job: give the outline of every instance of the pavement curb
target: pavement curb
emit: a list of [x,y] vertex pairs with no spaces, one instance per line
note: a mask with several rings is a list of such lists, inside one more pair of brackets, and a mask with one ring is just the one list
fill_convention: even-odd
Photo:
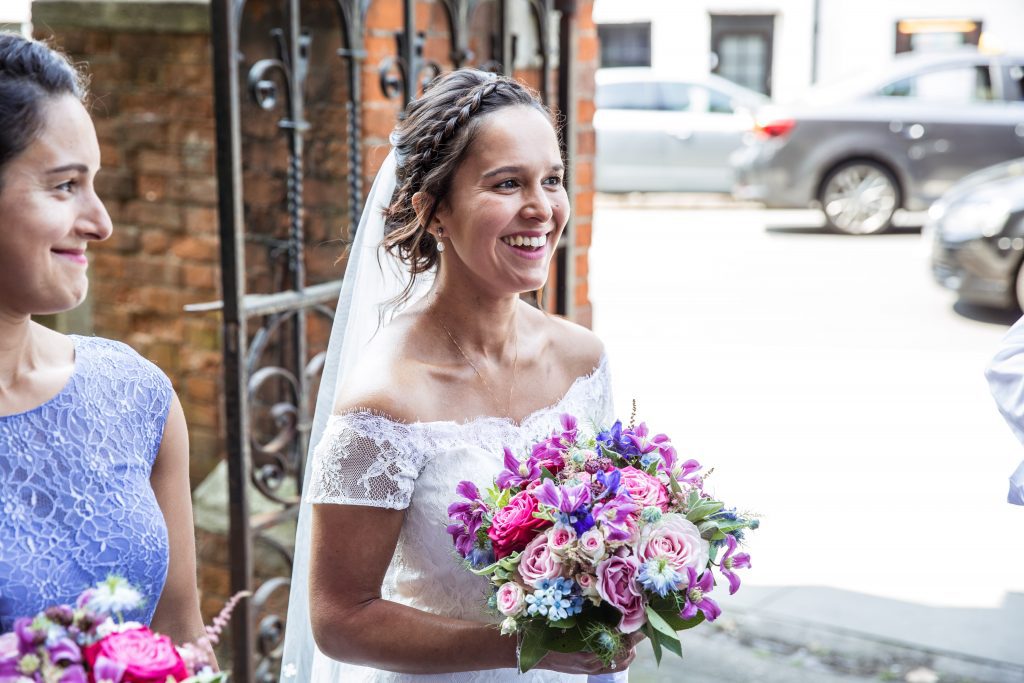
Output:
[[731,611],[732,621],[720,626],[748,647],[777,647],[806,650],[836,673],[855,675],[879,675],[881,680],[902,680],[887,677],[886,672],[923,668],[934,671],[942,683],[1021,683],[1024,679],[1024,666],[967,654],[932,648],[833,625],[759,613],[755,610],[733,607]]

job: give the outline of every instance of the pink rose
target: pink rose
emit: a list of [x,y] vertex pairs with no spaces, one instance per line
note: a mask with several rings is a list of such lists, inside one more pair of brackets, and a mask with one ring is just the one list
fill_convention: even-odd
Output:
[[562,573],[561,559],[550,550],[547,535],[541,534],[534,538],[523,551],[519,558],[518,572],[527,584],[533,586],[541,579],[559,577]]
[[516,583],[511,581],[502,585],[496,593],[497,607],[500,612],[507,616],[515,616],[522,612],[525,605],[525,594],[522,588]]
[[102,657],[115,662],[126,665],[122,683],[166,683],[169,676],[176,681],[182,681],[189,676],[182,659],[169,637],[153,633],[148,627],[143,626],[113,633],[96,642],[85,647],[84,652],[86,661],[90,668],[94,667],[98,658]]
[[581,555],[595,564],[605,557],[606,552],[605,539],[604,535],[596,526],[584,532],[580,537],[578,547]]
[[681,514],[669,513],[664,515],[659,523],[651,527],[647,527],[638,547],[638,554],[642,562],[661,557],[666,558],[681,576],[686,576],[686,567],[693,567],[699,576],[708,566],[710,545],[708,541],[702,538],[696,526]]
[[656,478],[632,467],[625,467],[620,470],[622,484],[628,492],[634,503],[640,506],[640,511],[646,507],[655,506],[664,512],[668,510],[670,499],[664,484]]
[[582,596],[590,599],[595,604],[599,604],[601,599],[597,589],[597,578],[593,574],[585,573],[580,573],[574,577],[576,582],[580,587]]
[[488,530],[488,535],[492,541],[496,559],[500,559],[516,551],[524,549],[538,531],[552,524],[550,521],[533,517],[533,513],[539,508],[536,498],[527,491],[522,491],[510,499],[509,503],[503,508],[494,513],[491,526]]
[[562,559],[576,541],[576,533],[574,529],[570,527],[551,527],[546,533],[548,543],[549,551]]
[[613,556],[597,565],[597,591],[603,599],[617,609],[623,615],[618,627],[623,633],[632,633],[641,628],[646,620],[645,610],[646,604],[641,590],[636,581],[639,565],[637,558],[633,556]]

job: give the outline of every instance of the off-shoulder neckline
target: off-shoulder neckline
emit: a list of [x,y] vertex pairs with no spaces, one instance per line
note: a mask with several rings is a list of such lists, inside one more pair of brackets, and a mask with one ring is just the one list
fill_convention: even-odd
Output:
[[566,403],[579,387],[588,383],[603,373],[607,366],[607,355],[603,351],[597,365],[589,373],[577,377],[561,397],[551,404],[537,409],[524,416],[518,423],[509,417],[481,415],[464,422],[452,420],[417,421],[409,422],[396,418],[384,411],[367,407],[356,407],[331,415],[331,420],[352,416],[374,417],[401,427],[411,429],[423,429],[441,427],[462,429],[484,423],[499,423],[518,430],[523,428],[539,416],[550,413]]

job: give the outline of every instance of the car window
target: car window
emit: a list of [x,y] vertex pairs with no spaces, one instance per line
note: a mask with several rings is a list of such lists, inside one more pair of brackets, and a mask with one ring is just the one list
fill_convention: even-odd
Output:
[[643,109],[651,110],[659,107],[659,90],[656,83],[650,82],[622,82],[601,84],[597,89],[595,103],[598,108],[613,109],[628,109],[632,110]]
[[877,94],[888,97],[904,97],[939,103],[965,103],[994,100],[994,96],[988,67],[984,66],[962,67],[932,71],[911,76],[894,82],[882,87]]
[[732,98],[726,94],[713,88],[707,88],[709,100],[708,105],[708,111],[715,113],[734,113],[735,108]]
[[660,108],[664,110],[673,111],[686,111],[690,110],[692,105],[691,88],[688,84],[680,83],[664,82],[659,84],[661,93]]

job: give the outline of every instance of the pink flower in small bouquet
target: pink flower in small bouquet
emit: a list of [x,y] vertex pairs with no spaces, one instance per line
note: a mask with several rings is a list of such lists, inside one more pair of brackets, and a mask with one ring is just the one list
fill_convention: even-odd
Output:
[[170,676],[176,681],[185,680],[189,675],[181,655],[167,636],[159,635],[144,626],[115,632],[85,648],[85,661],[94,670],[97,660],[105,660],[105,664],[124,668],[121,674],[121,683],[165,683]]
[[143,597],[125,580],[113,576],[79,595],[74,608],[64,605],[52,606],[34,616],[16,619],[13,632],[0,635],[0,683],[170,683],[226,683],[228,674],[212,672],[209,656],[233,607],[246,593],[236,594],[199,641],[176,646],[168,637],[155,633],[142,624],[122,621],[120,614],[138,606]]
[[736,552],[745,530],[758,528],[758,520],[729,508],[706,492],[699,461],[681,459],[666,434],[651,434],[646,424],[624,427],[620,422],[587,437],[574,416],[562,415],[560,428],[519,456],[506,446],[503,453],[504,469],[497,473],[492,486],[482,492],[475,483],[461,481],[456,492],[463,498],[449,506],[449,533],[470,571],[489,578],[492,591],[489,605],[502,617],[501,632],[520,635],[520,671],[530,670],[549,651],[592,651],[609,663],[620,649],[623,635],[642,630],[650,639],[659,662],[663,647],[682,654],[677,632],[717,618],[721,611],[712,596],[717,573],[728,581],[730,594],[741,586],[736,569],[750,567],[749,554]]

